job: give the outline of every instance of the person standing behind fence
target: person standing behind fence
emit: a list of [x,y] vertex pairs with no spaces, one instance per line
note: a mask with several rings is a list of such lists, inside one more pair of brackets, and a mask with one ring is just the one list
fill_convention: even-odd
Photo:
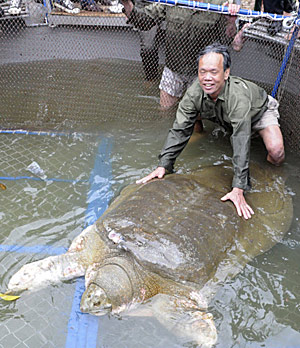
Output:
[[[296,11],[296,1],[292,0],[256,0],[255,3],[254,10],[266,12],[276,14],[288,16],[294,11]],[[267,30],[269,34],[273,36],[280,31],[281,31],[282,27],[282,21],[272,21]]]
[[[140,43],[140,54],[142,61],[143,69],[145,76],[145,80],[149,82],[154,81],[158,78],[159,70],[159,49],[162,44],[164,40],[164,28],[163,30],[164,22],[159,22],[149,30],[143,30],[139,29]],[[147,5],[149,5],[149,3],[143,0],[136,0],[135,5],[137,9],[143,9]]]
[[[255,11],[261,11],[269,13],[290,16],[292,12],[297,10],[297,4],[295,0],[256,0],[254,8]],[[235,51],[239,52],[242,48],[245,41],[245,38],[243,34],[245,29],[246,29],[252,25],[247,22],[237,34],[232,42],[232,46]],[[276,35],[282,28],[282,21],[272,21],[267,29],[268,34],[272,36]]]
[[[183,94],[187,86],[192,83],[197,73],[196,58],[200,50],[209,43],[215,41],[220,33],[220,29],[218,23],[219,15],[210,13],[206,11],[200,11],[182,8],[177,6],[166,6],[162,4],[154,3],[142,9],[137,9],[131,0],[121,0],[124,7],[124,12],[128,18],[128,22],[140,29],[145,31],[149,30],[163,20],[166,24],[165,43],[165,65],[160,83],[160,104],[163,110],[169,109],[176,105],[179,99]],[[240,1],[236,0],[237,4],[230,4],[229,10],[231,14],[236,14],[240,7]],[[223,4],[224,0],[213,0],[207,2],[219,5]]]
[[292,12],[296,10],[297,5],[295,0],[257,0],[255,1],[254,10],[257,11],[262,11],[262,5],[263,7],[263,11],[265,12],[278,14],[283,15],[288,15]]

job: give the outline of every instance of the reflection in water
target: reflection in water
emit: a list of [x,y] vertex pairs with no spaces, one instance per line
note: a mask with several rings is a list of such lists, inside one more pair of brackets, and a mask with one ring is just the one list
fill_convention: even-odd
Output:
[[[148,90],[140,81],[141,67],[137,65],[136,70],[122,62],[91,61],[82,63],[61,61],[29,64],[6,66],[14,72],[10,76],[19,76],[18,85],[19,93],[15,92],[16,83],[0,76],[1,85],[5,84],[6,105],[1,104],[0,113],[7,128],[12,126],[33,129],[70,130],[84,132],[92,131],[96,136],[77,139],[62,139],[34,137],[26,138],[7,136],[1,138],[2,176],[17,176],[33,161],[37,161],[49,177],[67,178],[81,180],[78,185],[70,183],[65,187],[61,184],[28,181],[0,182],[8,188],[0,191],[1,208],[0,217],[2,228],[0,235],[2,244],[68,246],[70,242],[83,229],[88,187],[85,181],[89,179],[99,138],[105,137],[113,140],[113,149],[111,154],[112,180],[112,190],[115,195],[125,186],[151,171],[157,165],[157,157],[173,118],[172,114],[166,117],[158,111],[158,93],[157,85]],[[210,305],[219,333],[217,348],[266,347],[270,348],[296,346],[300,343],[299,282],[300,208],[299,176],[300,168],[296,159],[289,153],[283,169],[293,196],[295,214],[292,226],[284,241],[254,260],[238,275],[221,289]],[[53,342],[50,346],[64,346],[74,286],[67,283],[54,288],[49,288],[36,295],[24,294],[21,301],[14,304],[0,303],[2,323],[10,333],[15,333],[20,323],[20,315],[39,333],[40,324],[44,322],[42,333],[33,335],[36,340],[30,347],[40,347],[47,342]],[[179,347],[183,346],[153,319],[132,317],[123,319],[104,317],[99,319],[98,347]],[[189,172],[203,165],[221,162],[232,155],[228,138],[214,139],[208,131],[188,145],[177,161],[176,169],[180,172]],[[1,291],[20,264],[44,257],[39,254],[19,254],[4,251],[1,256]],[[261,141],[257,138],[253,143],[252,158],[261,161],[266,160]],[[65,309],[60,308],[63,301]],[[35,319],[38,314],[40,323]]]

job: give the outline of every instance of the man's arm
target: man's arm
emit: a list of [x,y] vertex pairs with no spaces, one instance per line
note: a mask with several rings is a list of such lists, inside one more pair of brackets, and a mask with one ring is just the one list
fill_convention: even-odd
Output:
[[250,156],[251,125],[251,120],[248,115],[239,124],[234,127],[233,133],[231,139],[233,150],[233,156],[234,176],[232,184],[232,191],[231,191],[221,198],[222,201],[231,200],[235,206],[237,211],[238,215],[248,219],[254,214],[253,210],[247,203],[244,196],[244,191],[250,189],[251,185],[250,184],[249,168]]
[[145,183],[150,180],[156,177],[161,179],[165,174],[166,172],[173,173],[173,167],[176,159],[185,147],[191,137],[198,112],[193,101],[193,96],[189,94],[189,90],[188,90],[179,104],[178,109],[176,114],[176,118],[173,124],[173,128],[170,129],[166,140],[163,148],[159,156],[159,163],[157,168],[151,173],[147,176],[137,181],[137,183]]
[[244,191],[251,189],[249,171],[250,154],[251,132],[251,118],[250,114],[251,104],[251,100],[245,95],[240,95],[230,101],[232,110],[229,115],[233,129],[233,133],[231,137],[231,142],[233,150],[233,158],[232,158],[234,173],[232,184],[232,191],[221,198],[222,201],[231,200],[235,205],[238,215],[241,216],[248,220],[254,212],[250,206],[247,203],[244,196]]

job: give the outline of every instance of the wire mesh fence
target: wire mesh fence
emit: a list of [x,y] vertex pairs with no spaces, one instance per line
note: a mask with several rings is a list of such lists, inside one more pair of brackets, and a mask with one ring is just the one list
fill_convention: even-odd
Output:
[[[93,166],[93,147],[89,142],[89,146],[78,138],[59,137],[44,135],[1,134],[1,142],[0,151],[6,163],[1,165],[1,183],[6,187],[1,198],[1,220],[2,224],[1,235],[1,282],[3,286],[8,280],[9,274],[8,270],[16,270],[20,265],[45,256],[65,252],[70,243],[70,238],[80,232],[80,226],[84,225],[86,208],[86,199],[89,186],[89,173],[85,174],[85,169]],[[1,309],[1,332],[0,347],[50,347],[61,346],[65,343],[66,330],[62,330],[62,325],[67,326],[72,304],[72,296],[75,288],[71,286],[66,289],[60,287],[53,289],[54,293],[46,294],[42,291],[12,306],[4,303]],[[51,296],[61,299],[54,304]],[[80,156],[84,159],[79,161]]]
[[[2,128],[30,127],[34,129],[78,129],[82,131],[84,127],[91,128],[91,123],[120,118],[138,121],[151,117],[155,119],[158,111],[150,112],[151,104],[160,100],[160,104],[169,103],[161,98],[159,86],[180,98],[197,73],[197,56],[201,48],[210,43],[217,41],[229,45],[233,57],[232,73],[252,80],[265,87],[270,94],[273,87],[286,51],[292,21],[282,26],[282,21],[273,21],[266,17],[234,16],[207,11],[190,9],[154,3],[137,3],[137,15],[128,19],[122,12],[122,6],[114,3],[95,3],[91,0],[90,7],[97,6],[92,10],[83,3],[71,3],[80,13],[67,12],[54,4],[18,1],[21,11],[16,15],[9,14],[9,9],[14,5],[14,1],[1,3],[2,14],[0,18],[1,42],[1,83],[2,87],[1,120]],[[297,100],[298,72],[298,54],[299,46],[297,42],[294,46],[292,56],[283,74],[283,81],[277,96],[284,111],[285,105],[296,105],[291,100]],[[297,122],[293,122],[293,136],[286,137],[288,144],[297,151],[299,142]],[[164,65],[177,75],[176,83],[168,81],[168,74],[161,78]],[[138,116],[130,105],[131,97],[140,99],[141,105]],[[291,134],[290,123],[282,118],[283,131]],[[107,105],[106,100],[115,100],[112,110],[106,110]],[[277,22],[281,25],[271,31],[270,27]],[[243,3],[243,5],[253,9],[253,3]],[[140,81],[139,90],[135,91],[136,81]],[[149,90],[153,98],[144,98]],[[215,1],[211,3],[221,5],[222,1]],[[39,13],[40,22],[35,16]],[[120,74],[127,76],[119,79]],[[99,22],[94,23],[95,17]]]
[[[232,59],[231,73],[253,81],[271,93],[279,73],[283,76],[276,96],[280,103],[281,125],[287,148],[298,156],[300,152],[300,126],[298,109],[300,78],[299,74],[300,44],[296,41],[285,69],[281,69],[294,25],[263,15],[230,16],[222,6],[216,11],[174,6],[157,3],[136,2],[136,16],[126,17],[119,2],[107,0],[56,1],[12,0],[0,2],[0,146],[1,166],[0,211],[1,291],[5,288],[10,277],[21,265],[48,255],[62,254],[86,224],[95,220],[115,193],[129,179],[121,171],[137,174],[143,151],[150,156],[155,156],[153,149],[161,147],[157,139],[163,138],[162,131],[174,119],[174,107],[189,85],[197,76],[197,57],[201,48],[210,43],[217,41],[229,46]],[[15,303],[1,303],[0,347],[81,347],[110,346],[109,339],[101,340],[97,332],[98,322],[72,309],[76,284],[71,282],[38,292],[32,296],[28,294]],[[99,154],[99,145],[113,135],[127,145],[108,155],[115,168],[115,178],[119,186],[113,189],[107,186],[107,165],[106,150],[102,147]],[[182,346],[163,337],[156,347]],[[137,138],[131,146],[129,141],[143,126],[146,130],[143,139]],[[95,325],[89,340],[80,330]],[[94,168],[97,156],[103,172],[98,178]],[[254,2],[242,2],[242,8],[254,10]],[[32,164],[37,164],[42,173],[32,172]],[[151,347],[151,337],[145,339],[144,347]],[[110,328],[110,322],[102,318],[104,327]],[[100,207],[89,210],[90,201]],[[131,347],[139,347],[140,341],[132,341]],[[214,0],[211,4],[222,5],[223,1]],[[126,155],[127,162],[123,163],[119,158]],[[111,346],[122,346],[120,340]],[[154,135],[151,139],[146,137],[151,131]],[[93,190],[93,179],[98,183]],[[298,319],[298,312],[293,314]]]

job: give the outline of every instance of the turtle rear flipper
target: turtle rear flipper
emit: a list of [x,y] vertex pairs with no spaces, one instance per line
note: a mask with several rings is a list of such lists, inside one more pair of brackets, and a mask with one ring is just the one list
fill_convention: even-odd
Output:
[[217,332],[212,315],[199,309],[194,303],[194,302],[182,297],[178,297],[162,294],[158,294],[151,299],[148,303],[141,305],[141,307],[146,307],[141,312],[141,308],[137,309],[135,315],[142,315],[143,311],[149,315],[150,310],[155,317],[156,317],[158,321],[172,333],[185,342],[193,342],[203,348],[208,348],[213,346],[217,340]]

